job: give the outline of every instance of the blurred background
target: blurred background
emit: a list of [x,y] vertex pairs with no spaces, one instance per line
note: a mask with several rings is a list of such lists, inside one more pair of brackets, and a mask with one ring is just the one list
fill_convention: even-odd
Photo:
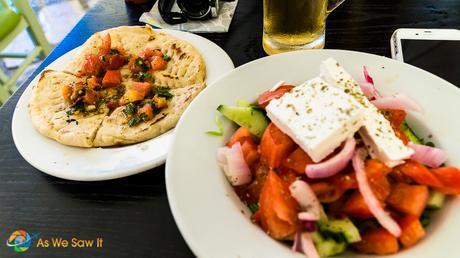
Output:
[[[11,17],[3,17],[8,15],[6,9],[10,9],[21,16],[25,16],[28,24],[38,22],[39,26],[50,46],[52,48],[61,41],[85,13],[87,9],[92,7],[98,0],[23,0],[16,1],[7,0],[0,0],[0,19],[1,27],[5,27],[4,24],[11,23]],[[14,54],[29,53],[33,51],[36,45],[33,40],[34,35],[31,35],[31,31],[27,29],[23,29],[19,34],[15,35],[13,40],[8,42],[3,42],[6,47],[2,49],[0,47],[0,69],[6,76],[11,78],[24,61],[24,58],[9,58],[1,55],[5,53]],[[34,57],[30,64],[28,64],[18,78],[16,85],[21,85],[24,80],[39,66],[42,60]],[[9,36],[7,31],[2,36],[0,31],[0,43]],[[25,2],[26,6],[19,6],[18,2]],[[26,12],[30,6],[31,13]],[[32,18],[27,17],[28,13]],[[6,21],[1,19],[7,19]]]

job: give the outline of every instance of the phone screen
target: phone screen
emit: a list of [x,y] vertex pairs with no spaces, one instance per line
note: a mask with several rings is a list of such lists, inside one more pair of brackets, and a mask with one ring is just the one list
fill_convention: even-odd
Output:
[[432,73],[450,82],[460,88],[460,40],[419,40],[403,39],[401,40],[404,62],[416,66]]

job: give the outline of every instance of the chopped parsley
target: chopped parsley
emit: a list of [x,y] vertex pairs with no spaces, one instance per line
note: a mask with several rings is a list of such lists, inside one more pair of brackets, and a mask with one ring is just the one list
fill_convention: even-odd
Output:
[[138,75],[138,77],[140,81],[144,81],[152,78],[152,75],[150,73],[144,72],[140,72]]
[[70,109],[66,111],[66,115],[69,116],[73,115],[74,113],[75,112],[71,109]]
[[132,127],[140,123],[143,120],[138,116],[134,116],[129,120],[128,125],[130,127]]
[[123,112],[126,116],[130,117],[128,116],[133,116],[137,111],[137,106],[135,104],[131,103],[127,104],[123,110]]
[[259,208],[259,204],[257,203],[252,203],[248,205],[249,210],[250,209],[252,213],[256,213],[257,212]]
[[149,67],[143,59],[139,57],[135,61],[135,65],[139,67],[141,70],[141,72],[146,72],[150,69]]
[[170,93],[170,89],[171,88],[167,87],[158,86],[153,89],[154,93],[160,97],[165,97],[163,98],[169,99],[173,97],[174,96]]
[[171,58],[169,55],[165,54],[163,57],[164,60],[168,62],[169,60],[170,62]]

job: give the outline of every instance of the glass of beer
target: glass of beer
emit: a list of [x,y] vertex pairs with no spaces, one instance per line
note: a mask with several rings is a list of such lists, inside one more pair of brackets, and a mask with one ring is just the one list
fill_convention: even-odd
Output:
[[308,49],[320,49],[324,47],[325,39],[325,25],[328,14],[341,4],[345,0],[264,0],[263,21],[263,47],[266,53],[270,55],[288,51]]

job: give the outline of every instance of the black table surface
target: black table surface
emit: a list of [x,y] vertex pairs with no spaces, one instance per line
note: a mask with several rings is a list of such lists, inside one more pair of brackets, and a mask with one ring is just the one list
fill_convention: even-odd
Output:
[[[21,156],[14,145],[11,133],[11,121],[15,105],[24,89],[33,78],[48,64],[70,50],[80,45],[95,32],[112,27],[123,25],[137,25],[140,15],[151,8],[152,3],[139,6],[127,5],[123,0],[100,0],[78,23],[35,72],[0,110],[0,257],[17,257],[13,250],[5,245],[5,241],[14,230],[21,229],[38,234],[41,239],[62,238],[71,242],[72,238],[89,240],[99,238],[103,239],[103,247],[81,248],[66,247],[68,248],[37,247],[37,239],[33,239],[33,245],[23,257],[193,257],[176,226],[169,208],[164,180],[164,165],[137,175],[121,179],[99,182],[82,182],[70,181],[52,177],[42,173],[27,163]],[[344,49],[360,51],[389,56],[389,39],[395,29],[403,27],[434,28],[460,28],[460,0],[400,0],[348,0],[329,16],[327,25],[326,48]],[[235,67],[264,56],[261,44],[262,24],[262,0],[240,0],[229,32],[222,34],[201,34],[223,48],[230,55]],[[36,146],[38,152],[41,146]]]

